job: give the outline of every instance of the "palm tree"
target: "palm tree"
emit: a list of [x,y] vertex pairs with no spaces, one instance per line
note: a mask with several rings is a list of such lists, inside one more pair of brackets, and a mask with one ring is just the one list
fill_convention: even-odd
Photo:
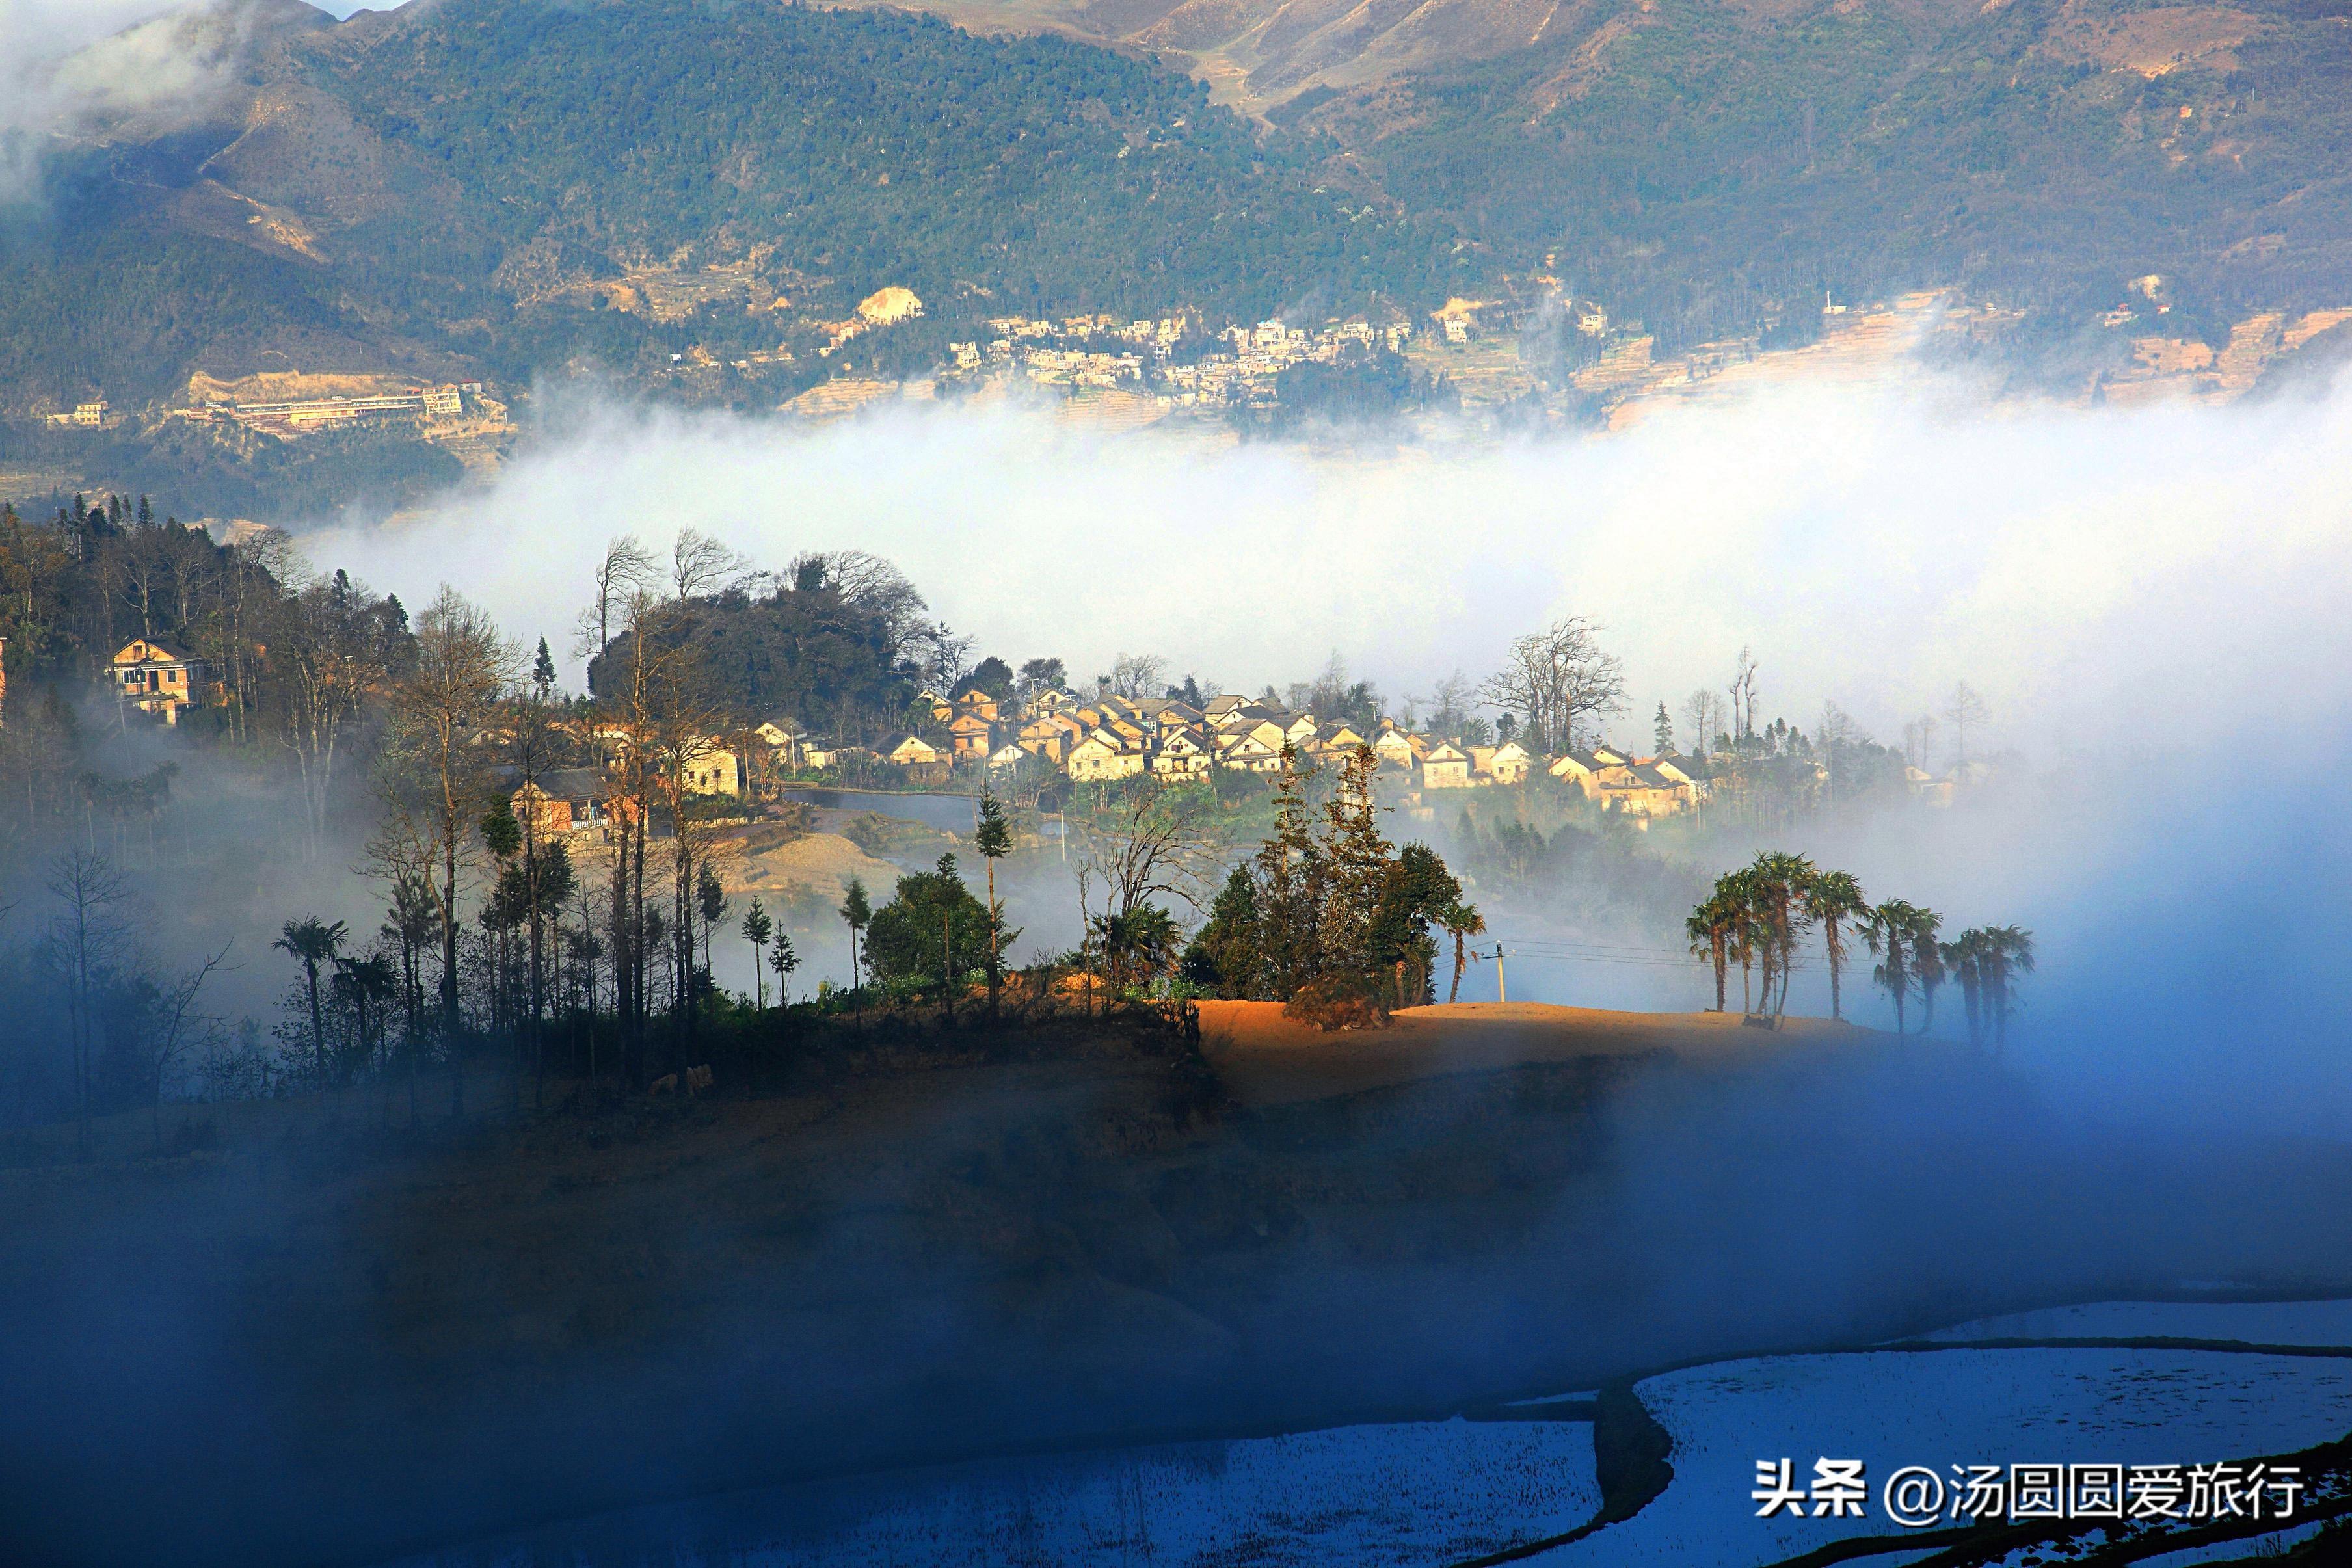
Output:
[[391,956],[380,952],[365,957],[352,958],[336,957],[335,988],[345,996],[352,1006],[362,1063],[371,1060],[384,1021],[381,1007],[375,1011],[371,1027],[371,1005],[388,1001],[398,988],[398,977]]
[[1873,979],[1890,995],[1896,1012],[1898,1037],[1906,1032],[1906,1001],[1916,981],[1908,964],[1908,953],[1919,910],[1903,900],[1887,900],[1870,908],[1864,916],[1860,931],[1868,951],[1874,956],[1883,956],[1884,961],[1874,967]]
[[1437,922],[1453,937],[1454,955],[1453,977],[1448,1000],[1450,1005],[1458,1001],[1459,986],[1465,968],[1465,938],[1485,933],[1486,926],[1483,916],[1474,904],[1455,901],[1438,914]]
[[754,894],[740,927],[743,937],[754,946],[755,998],[758,1010],[765,1011],[764,949],[774,934],[773,923]]
[[327,1070],[318,980],[320,965],[334,962],[347,936],[346,925],[341,921],[322,925],[315,916],[307,916],[301,920],[286,922],[281,937],[271,945],[298,958],[304,967],[316,1063],[322,1086],[326,1081]]
[[1961,988],[1969,1041],[1974,1048],[1982,1042],[1982,1002],[1981,985],[1986,933],[1982,928],[1972,928],[1961,933],[1954,941],[1941,945],[1940,956],[1945,968]]
[[[1752,908],[1761,926],[1764,1006],[1777,1022],[1785,1010],[1789,980],[1797,937],[1810,915],[1802,901],[1805,889],[1817,872],[1808,857],[1781,852],[1760,852],[1748,872]],[[1778,992],[1773,988],[1776,968],[1779,977]]]
[[1909,936],[1912,948],[1912,968],[1923,996],[1924,1010],[1921,1032],[1923,1036],[1932,1030],[1936,995],[1948,977],[1937,936],[1942,916],[1923,908],[1916,911]]
[[1718,882],[1717,892],[1697,906],[1685,923],[1692,954],[1710,958],[1714,976],[1716,1012],[1722,1013],[1727,1008],[1727,947],[1738,920],[1738,912]]
[[1809,914],[1822,925],[1831,980],[1833,1019],[1842,1019],[1842,971],[1846,951],[1840,922],[1859,919],[1867,912],[1867,902],[1854,877],[1845,871],[1830,870],[1815,872],[1803,885],[1802,897]]
[[1180,946],[1179,931],[1171,915],[1155,904],[1139,904],[1129,911],[1097,916],[1094,925],[1114,990],[1126,991],[1140,982],[1147,986],[1172,967]]
[[1983,985],[1991,1015],[1997,1052],[2005,1051],[2007,1021],[2016,996],[2016,977],[2033,971],[2036,963],[2033,934],[2019,925],[1987,927]]
[[1727,956],[1741,966],[1743,985],[1743,1015],[1753,1014],[1756,1001],[1751,990],[1751,970],[1766,940],[1766,928],[1759,909],[1760,904],[1751,868],[1729,872],[1717,879],[1716,896],[1723,902],[1727,924]]

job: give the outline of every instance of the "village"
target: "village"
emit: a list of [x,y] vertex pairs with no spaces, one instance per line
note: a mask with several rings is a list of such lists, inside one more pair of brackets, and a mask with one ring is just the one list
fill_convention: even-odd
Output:
[[[1641,756],[1602,744],[1546,757],[1510,738],[1470,747],[1418,732],[1387,716],[1363,726],[1226,693],[1196,708],[1178,699],[1080,695],[1052,687],[1013,704],[974,686],[953,697],[927,689],[912,706],[931,721],[870,747],[830,741],[781,715],[733,733],[709,733],[677,747],[682,795],[761,800],[796,782],[920,790],[977,784],[982,775],[1003,789],[1029,793],[1054,778],[1077,784],[1110,784],[1141,777],[1170,783],[1203,779],[1215,768],[1261,778],[1281,773],[1286,748],[1303,767],[1327,768],[1369,746],[1383,778],[1425,792],[1524,784],[1538,771],[1580,789],[1586,798],[1640,829],[1704,803],[1706,779],[1673,755]],[[119,706],[175,728],[189,708],[226,700],[220,683],[207,678],[205,662],[152,638],[126,642],[109,663],[107,675]],[[614,787],[609,767],[557,768],[542,780],[527,803],[552,831],[604,821],[614,809]],[[578,737],[587,750],[614,764],[634,742],[625,726],[585,723]]]

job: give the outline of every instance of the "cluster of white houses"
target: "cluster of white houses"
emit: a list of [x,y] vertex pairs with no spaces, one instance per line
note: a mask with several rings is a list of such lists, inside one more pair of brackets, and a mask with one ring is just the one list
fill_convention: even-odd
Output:
[[[812,738],[788,719],[767,721],[735,737],[709,737],[684,766],[688,793],[742,797],[766,777],[814,770],[943,785],[962,767],[1003,776],[1051,770],[1077,782],[1109,782],[1147,776],[1171,781],[1207,776],[1217,768],[1264,776],[1280,772],[1286,747],[1313,765],[1333,765],[1369,745],[1382,773],[1424,791],[1522,784],[1538,769],[1579,787],[1591,800],[1643,822],[1689,810],[1704,801],[1707,785],[1670,755],[1640,758],[1601,745],[1545,758],[1513,741],[1468,747],[1422,735],[1384,717],[1370,727],[1290,711],[1237,695],[1219,695],[1198,709],[1178,700],[1043,692],[1013,710],[977,687],[956,697],[923,693],[945,743],[908,732],[877,749],[830,745]],[[120,700],[169,723],[205,697],[205,664],[150,638],[126,643],[108,669]],[[571,800],[562,821],[599,819],[609,785],[598,769],[566,769],[561,785],[518,805],[553,814],[558,800]],[[593,725],[585,737],[607,753],[628,743],[625,730]]]
[[1603,746],[1544,758],[1513,741],[1467,747],[1416,733],[1387,718],[1367,726],[1280,708],[1237,695],[1219,695],[1197,709],[1180,700],[1041,693],[1015,712],[975,688],[955,697],[923,694],[947,737],[943,745],[911,733],[896,737],[878,751],[823,746],[799,736],[787,725],[762,725],[755,734],[793,769],[897,768],[913,781],[943,782],[959,766],[1007,774],[1046,768],[1079,782],[1107,782],[1150,775],[1168,781],[1205,776],[1217,768],[1265,776],[1280,772],[1286,746],[1310,763],[1331,764],[1369,745],[1382,772],[1426,790],[1520,784],[1538,769],[1575,785],[1606,808],[1644,819],[1679,813],[1699,803],[1706,786],[1669,756],[1634,757]]

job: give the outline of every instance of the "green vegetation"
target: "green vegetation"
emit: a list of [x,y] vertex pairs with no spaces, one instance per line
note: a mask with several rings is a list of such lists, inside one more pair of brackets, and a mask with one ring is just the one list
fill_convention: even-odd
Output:
[[[692,246],[697,265],[749,257],[839,308],[883,284],[907,285],[940,312],[1101,311],[1140,316],[1192,305],[1215,317],[1251,319],[1312,295],[1336,300],[1374,289],[1418,297],[1442,286],[1444,235],[1376,216],[1360,222],[1312,185],[1309,142],[1260,137],[1191,80],[1119,55],[1053,37],[980,38],[924,16],[772,5],[715,7],[690,0],[627,0],[550,9],[494,0],[458,0],[359,36],[330,32],[299,54],[300,74],[348,106],[362,129],[457,198],[425,236],[413,210],[361,224],[347,243],[389,296],[396,274],[446,277],[457,287],[415,302],[450,324],[479,316],[489,273],[562,284]],[[493,313],[489,349],[509,358],[619,357],[633,335],[673,336],[580,302]],[[688,338],[764,347],[776,335],[737,306],[711,308]]]
[[1380,831],[1374,793],[1375,759],[1367,747],[1345,761],[1335,787],[1318,811],[1307,800],[1308,773],[1287,746],[1275,798],[1275,828],[1250,860],[1232,872],[1182,962],[1187,980],[1213,995],[1283,1001],[1295,1015],[1330,1028],[1381,1020],[1390,1009],[1432,1002],[1437,952],[1433,928],[1472,930],[1476,913],[1463,906],[1463,888],[1433,850],[1421,843],[1394,847]]
[[962,881],[953,855],[942,855],[932,872],[913,873],[898,881],[891,901],[874,912],[863,939],[863,957],[875,981],[885,987],[925,987],[945,983],[950,992],[968,977],[984,973],[989,967],[991,936],[995,925],[987,907],[973,896]]
[[1784,1012],[1800,943],[1818,925],[1832,982],[1832,1017],[1842,1017],[1842,982],[1853,935],[1877,961],[1870,975],[1895,1009],[1897,1034],[1906,1032],[1907,1004],[1916,998],[1923,1003],[1922,1035],[1931,1029],[1938,989],[1953,979],[1962,984],[1969,1042],[2005,1045],[2009,1012],[2015,1003],[2017,980],[2035,966],[2032,934],[2014,925],[1972,928],[1949,944],[1937,941],[1941,915],[1900,899],[1869,904],[1851,873],[1820,868],[1806,856],[1766,851],[1747,866],[1723,874],[1685,921],[1691,953],[1712,965],[1717,1012],[1726,1009],[1728,967],[1739,966],[1744,1012],[1749,1020],[1776,1027]]
[[[693,648],[697,700],[731,725],[750,725],[783,713],[841,725],[846,734],[873,729],[904,708],[915,687],[888,615],[827,581],[793,586],[756,597],[740,588],[684,602],[661,629],[664,648]],[[618,637],[589,664],[590,691],[603,695],[626,689],[631,671],[631,648]]]
[[1551,271],[1661,334],[1663,349],[1805,316],[1832,290],[1842,298],[1944,283],[2057,311],[2071,332],[2088,306],[2113,304],[2126,278],[2150,271],[2178,279],[2188,308],[2336,302],[2352,242],[2352,192],[2335,152],[2352,133],[2352,43],[2333,18],[2273,10],[2249,42],[2150,78],[2094,63],[2055,35],[2076,22],[2129,20],[2132,10],[2016,5],[1948,16],[1881,8],[1813,7],[1782,19],[1696,0],[1664,0],[1637,13],[1594,9],[1538,47],[1325,103],[1303,118],[1347,143],[1409,210],[1449,214],[1515,268],[1554,257]]

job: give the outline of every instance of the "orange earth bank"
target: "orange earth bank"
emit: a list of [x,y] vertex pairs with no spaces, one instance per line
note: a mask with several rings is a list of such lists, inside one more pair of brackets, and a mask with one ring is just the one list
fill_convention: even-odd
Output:
[[1203,1051],[1237,1099],[1255,1107],[1351,1093],[1428,1078],[1592,1057],[1668,1053],[1697,1062],[1800,1047],[1867,1048],[1889,1038],[1851,1024],[1790,1017],[1777,1032],[1743,1027],[1738,1014],[1627,1012],[1529,1003],[1438,1005],[1401,1010],[1385,1029],[1327,1032],[1286,1017],[1280,1003],[1213,1000],[1200,1002]]

